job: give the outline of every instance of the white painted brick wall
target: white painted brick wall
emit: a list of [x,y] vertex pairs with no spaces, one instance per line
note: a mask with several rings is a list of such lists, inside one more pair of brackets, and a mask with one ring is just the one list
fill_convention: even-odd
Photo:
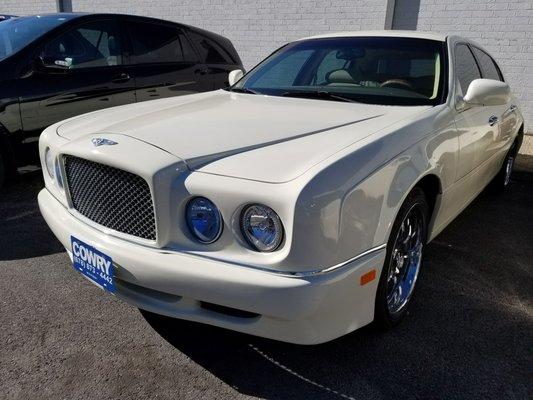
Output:
[[329,31],[372,29],[383,29],[384,25],[387,0],[267,0],[258,1],[244,0],[150,0],[146,1],[136,0],[72,0],[73,11],[90,11],[132,13],[178,21],[222,34],[232,40],[240,55],[246,68],[250,68],[284,43],[295,39]]
[[533,133],[533,0],[420,0],[420,7],[417,26],[417,30],[453,33],[473,39],[486,48],[497,61],[502,68],[505,78],[519,98],[521,105],[524,109],[530,133]]
[[0,14],[20,15],[24,15],[46,13],[50,13],[57,12],[57,4],[55,0],[0,0]]

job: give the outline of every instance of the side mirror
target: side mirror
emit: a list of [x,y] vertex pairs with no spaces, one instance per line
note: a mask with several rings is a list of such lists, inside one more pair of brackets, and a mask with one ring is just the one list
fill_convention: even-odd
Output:
[[232,70],[229,74],[228,80],[229,82],[229,86],[233,86],[236,83],[244,76],[244,72],[242,70],[238,69],[236,70]]
[[511,95],[511,91],[509,85],[504,82],[490,79],[476,79],[470,83],[466,94],[463,98],[464,102],[470,105],[476,105],[493,106],[506,104],[510,101]]
[[72,58],[65,58],[64,60],[60,60],[44,58],[40,56],[36,56],[33,61],[33,69],[37,71],[43,72],[47,72],[58,73],[66,72],[72,68]]

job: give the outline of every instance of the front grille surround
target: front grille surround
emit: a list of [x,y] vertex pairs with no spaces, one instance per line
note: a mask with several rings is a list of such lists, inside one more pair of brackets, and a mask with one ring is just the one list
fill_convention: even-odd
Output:
[[63,154],[62,159],[62,164],[65,180],[65,186],[71,208],[90,221],[104,228],[126,235],[151,242],[157,242],[157,231],[155,209],[151,190],[146,180],[139,175],[111,166],[72,155]]

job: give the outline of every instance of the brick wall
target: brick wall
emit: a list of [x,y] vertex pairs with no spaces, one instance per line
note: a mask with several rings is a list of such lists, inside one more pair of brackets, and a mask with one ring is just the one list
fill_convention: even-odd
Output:
[[521,106],[524,108],[529,127],[529,132],[533,134],[533,0],[420,0],[418,15],[412,15],[411,19],[417,19],[416,30],[435,31],[453,33],[473,39],[486,48],[493,56],[501,67],[506,79],[519,98]]
[[55,0],[0,0],[0,14],[24,15],[33,14],[46,13],[57,12],[57,4]]

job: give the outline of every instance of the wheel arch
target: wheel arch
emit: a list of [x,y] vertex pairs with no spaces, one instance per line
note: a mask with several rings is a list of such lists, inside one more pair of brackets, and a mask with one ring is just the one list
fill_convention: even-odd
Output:
[[410,190],[411,191],[416,187],[421,188],[425,194],[429,209],[429,220],[430,228],[432,223],[435,213],[437,206],[439,196],[442,192],[442,184],[441,180],[437,175],[433,173],[429,173],[418,180],[413,186]]
[[516,145],[513,151],[515,157],[517,156],[520,148],[523,141],[524,136],[525,132],[524,131],[525,129],[523,121],[520,127],[517,132],[517,135],[513,144],[516,143]]
[[13,176],[16,172],[16,160],[14,150],[9,137],[9,132],[5,126],[0,123],[0,154],[3,160],[6,172],[7,177]]

